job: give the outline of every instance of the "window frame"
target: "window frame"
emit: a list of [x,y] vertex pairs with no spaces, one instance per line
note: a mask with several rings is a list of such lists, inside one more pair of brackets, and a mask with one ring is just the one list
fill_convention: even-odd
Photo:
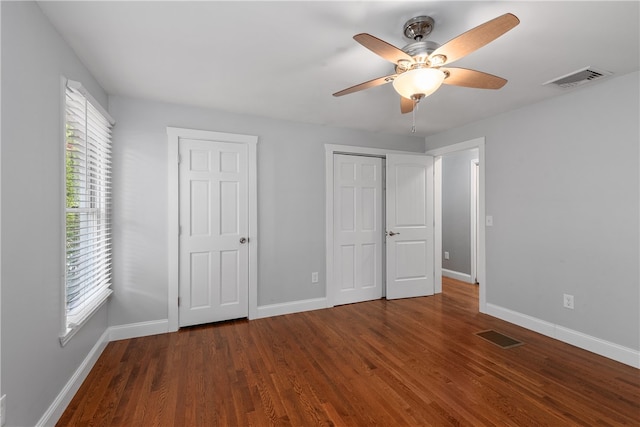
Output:
[[[61,312],[61,332],[59,338],[61,346],[65,346],[68,342],[82,327],[106,302],[112,293],[110,278],[107,286],[95,292],[72,316],[67,309],[67,216],[68,212],[67,203],[67,89],[71,89],[83,96],[88,104],[109,123],[109,129],[113,128],[115,121],[101,105],[86,89],[80,82],[61,77],[61,106],[60,121],[61,125],[60,160],[62,185],[61,198],[62,234],[61,238],[62,254],[61,296],[60,300]],[[111,207],[107,206],[97,212],[105,212],[107,228],[112,231],[111,222]],[[93,211],[95,208],[80,207],[77,213]],[[108,198],[112,198],[112,188],[109,188]],[[108,265],[111,269],[112,261],[110,257]]]

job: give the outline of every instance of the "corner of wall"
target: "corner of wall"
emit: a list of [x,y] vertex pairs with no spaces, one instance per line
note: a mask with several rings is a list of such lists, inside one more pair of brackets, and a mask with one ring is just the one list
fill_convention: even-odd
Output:
[[106,347],[109,341],[109,329],[105,331],[70,378],[40,419],[36,424],[36,427],[42,427],[55,425],[74,396]]

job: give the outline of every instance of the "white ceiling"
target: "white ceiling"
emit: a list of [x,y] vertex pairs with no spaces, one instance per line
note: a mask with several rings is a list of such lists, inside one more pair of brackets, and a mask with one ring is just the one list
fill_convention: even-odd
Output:
[[463,88],[445,85],[421,103],[416,118],[418,135],[432,134],[568,92],[542,83],[588,66],[611,71],[617,76],[638,70],[640,62],[639,2],[591,1],[587,2],[419,1],[244,2],[161,2],[41,2],[40,7],[109,94],[206,107],[240,113],[303,122],[408,135],[411,129],[411,114],[401,115],[399,108],[399,97],[389,84],[338,98],[330,94],[358,83],[392,73],[393,66],[352,40],[354,34],[367,32],[400,48],[408,43],[402,36],[402,25],[411,17],[427,14],[435,19],[435,28],[428,38],[441,44],[466,31],[506,12],[514,13],[521,21],[520,25],[488,45],[456,62],[453,66],[476,69],[503,77],[510,81],[499,91]]

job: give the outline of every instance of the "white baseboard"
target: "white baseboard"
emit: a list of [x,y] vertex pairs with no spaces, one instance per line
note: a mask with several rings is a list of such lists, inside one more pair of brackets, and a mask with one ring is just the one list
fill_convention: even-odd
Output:
[[283,303],[260,306],[257,306],[256,315],[250,319],[257,319],[281,315],[327,308],[327,300],[325,297],[319,298]]
[[159,320],[115,326],[108,328],[109,334],[109,341],[114,341],[159,334],[169,332],[168,319]]
[[625,364],[636,368],[640,369],[640,351],[639,351],[610,342],[575,331],[561,326],[556,326],[556,338],[564,342]]
[[109,328],[102,335],[79,366],[38,422],[35,427],[45,427],[54,426],[62,415],[70,402],[86,378],[107,345],[109,341]]
[[640,351],[629,348],[545,321],[489,303],[486,303],[486,314],[490,315],[569,344],[633,367],[640,369]]
[[55,425],[93,367],[109,342],[118,340],[152,335],[167,332],[168,328],[168,320],[162,320],[115,326],[107,328],[77,369],[54,400],[50,406],[37,423],[35,427],[47,427]]
[[458,280],[468,283],[473,283],[472,279],[470,275],[471,274],[462,273],[442,268],[442,276],[443,276]]
[[549,322],[543,321],[534,317],[524,314],[489,303],[486,303],[486,314],[490,315],[533,331],[549,337],[555,338],[555,325]]
[[[528,329],[625,364],[640,369],[640,351],[629,348],[594,337],[517,312],[487,302],[485,313]],[[43,427],[54,426],[110,341],[140,337],[168,332],[168,319],[115,326],[108,328],[102,335],[36,425],[36,427]],[[307,300],[267,305],[258,307],[255,319],[307,311],[327,308],[327,298],[317,298]],[[449,277],[443,268],[443,275]]]

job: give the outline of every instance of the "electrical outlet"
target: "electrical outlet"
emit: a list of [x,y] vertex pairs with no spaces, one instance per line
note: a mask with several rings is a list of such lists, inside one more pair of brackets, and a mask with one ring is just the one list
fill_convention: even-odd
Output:
[[311,278],[311,282],[314,283],[318,283],[319,278],[318,277],[318,272],[312,272]]
[[563,296],[563,306],[566,308],[570,309],[574,309],[574,297],[573,295],[565,294]]
[[0,426],[4,426],[6,422],[6,394],[1,396],[0,399]]
[[445,251],[444,254],[444,258],[445,260],[449,260],[450,259],[450,255],[448,251]]

